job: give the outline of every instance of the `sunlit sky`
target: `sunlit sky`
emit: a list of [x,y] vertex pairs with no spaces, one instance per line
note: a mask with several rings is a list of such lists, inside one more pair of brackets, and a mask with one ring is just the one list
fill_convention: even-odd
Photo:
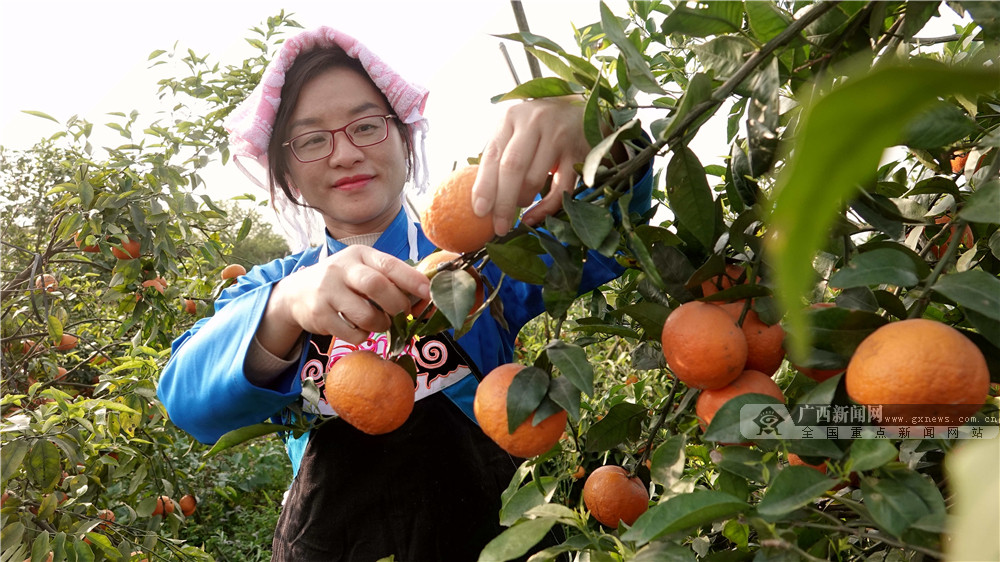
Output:
[[[224,65],[237,63],[255,52],[243,39],[252,35],[248,31],[283,9],[307,29],[327,24],[359,38],[404,77],[431,89],[426,112],[430,121],[429,152],[432,185],[466,157],[479,153],[498,120],[503,107],[489,103],[490,97],[513,88],[514,81],[498,45],[504,42],[521,80],[530,76],[523,51],[516,43],[491,36],[518,30],[509,0],[309,0],[224,2],[216,0],[156,2],[113,0],[0,0],[0,144],[10,148],[25,148],[63,128],[52,122],[22,113],[24,109],[45,112],[61,122],[76,114],[98,125],[108,122],[107,113],[137,111],[151,119],[168,107],[156,99],[156,82],[170,67],[166,65],[151,70],[148,55],[156,49],[190,49]],[[523,6],[532,32],[551,38],[568,50],[574,49],[573,28],[599,21],[599,0],[523,0]],[[700,132],[691,145],[704,163],[719,162],[728,151],[722,133],[724,114]],[[203,174],[213,194],[224,197],[257,190],[232,165]],[[925,29],[924,36],[952,33],[950,24],[943,22]],[[614,12],[624,14],[625,0],[605,0]],[[105,131],[107,146],[121,144],[117,134]],[[951,10],[942,6],[941,11],[951,22],[957,19]],[[175,77],[184,71],[174,68]]]
[[[9,148],[24,148],[62,128],[56,123],[24,114],[23,110],[41,111],[62,122],[76,114],[99,125],[109,121],[106,113],[136,110],[145,115],[167,108],[156,100],[156,80],[163,76],[163,67],[149,70],[148,54],[157,49],[172,50],[174,43],[224,64],[236,64],[255,52],[243,39],[251,36],[249,30],[283,9],[307,29],[327,24],[357,37],[406,78],[431,89],[426,112],[431,124],[428,141],[432,184],[466,158],[479,153],[503,110],[488,99],[515,86],[499,46],[502,41],[492,35],[518,31],[509,0],[438,0],[428,1],[294,0],[283,2],[252,0],[236,2],[178,0],[169,2],[32,0],[20,2],[0,1],[0,65],[4,86],[0,91],[0,143]],[[597,0],[524,0],[523,5],[532,32],[549,37],[569,50],[574,46],[572,23],[581,26],[600,20]],[[255,190],[231,165],[216,176],[206,177],[211,189],[234,194]],[[516,43],[504,41],[521,80],[530,75],[523,52]],[[108,146],[122,142],[116,133],[108,133]],[[625,2],[613,0],[607,4],[617,11]]]

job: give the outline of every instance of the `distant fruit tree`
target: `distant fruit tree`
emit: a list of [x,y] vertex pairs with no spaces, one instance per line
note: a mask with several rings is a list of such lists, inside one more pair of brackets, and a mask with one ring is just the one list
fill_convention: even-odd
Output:
[[[486,376],[475,412],[488,436],[525,459],[504,494],[499,520],[507,529],[486,546],[480,561],[521,558],[558,525],[564,541],[532,555],[533,562],[563,555],[589,560],[992,559],[999,554],[975,529],[997,529],[996,481],[968,483],[981,447],[996,452],[1000,341],[1000,46],[1000,16],[990,3],[892,2],[643,2],[614,13],[601,2],[599,22],[577,26],[571,50],[527,31],[502,36],[522,46],[548,69],[495,100],[577,95],[585,102],[584,129],[594,150],[580,165],[581,185],[539,229],[518,226],[508,235],[457,248],[429,269],[433,305],[394,320],[389,335],[393,373],[412,337],[444,329],[465,332],[470,316],[497,313],[496,291],[476,271],[492,261],[511,279],[540,285],[547,312],[520,335],[516,362]],[[172,339],[192,321],[186,298],[201,315],[228,280],[220,279],[231,245],[250,232],[245,222],[235,240],[204,226],[220,216],[218,205],[194,192],[203,166],[229,157],[219,122],[253,86],[286,20],[276,16],[252,38],[261,56],[222,69],[189,52],[191,76],[162,82],[163,91],[197,103],[203,116],[131,130],[137,116],[119,115],[124,144],[99,156],[87,143],[91,124],[73,120],[64,134],[23,153],[2,152],[6,209],[23,209],[4,231],[3,555],[9,559],[126,559],[139,548],[173,558],[205,556],[195,547],[165,540],[183,535],[185,475],[158,459],[179,437],[152,392]],[[450,178],[424,218],[426,229],[465,242],[478,238],[435,222],[467,208],[461,182]],[[590,254],[617,259],[622,277],[582,296],[574,283]],[[628,212],[633,179],[649,165],[655,175],[654,209],[643,215]],[[306,431],[297,427],[255,426],[224,435],[210,455],[274,430]],[[697,154],[691,144],[708,121],[724,121],[725,143]],[[921,33],[933,16],[948,12],[964,18],[947,37]],[[627,144],[631,159],[614,166],[606,158],[614,144]],[[66,332],[80,340],[69,351],[57,351]]]

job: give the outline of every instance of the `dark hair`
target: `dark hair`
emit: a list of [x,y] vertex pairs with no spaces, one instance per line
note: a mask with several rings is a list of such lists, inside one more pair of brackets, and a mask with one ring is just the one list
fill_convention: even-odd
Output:
[[[285,75],[285,82],[281,91],[281,99],[274,123],[267,151],[269,166],[269,184],[272,198],[274,197],[276,188],[280,187],[289,200],[299,203],[293,196],[289,182],[289,165],[291,154],[282,144],[287,139],[290,120],[304,86],[312,79],[327,70],[335,68],[346,68],[354,71],[371,83],[379,93],[387,107],[391,109],[391,105],[385,95],[374,83],[358,59],[351,57],[340,47],[331,46],[317,49],[298,55]],[[408,126],[399,119],[393,119],[405,144],[407,159],[407,181],[411,177],[414,158],[412,139]]]

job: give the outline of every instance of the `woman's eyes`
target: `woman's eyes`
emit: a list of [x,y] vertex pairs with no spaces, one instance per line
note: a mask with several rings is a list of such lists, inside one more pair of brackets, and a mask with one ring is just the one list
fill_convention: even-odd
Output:
[[298,146],[303,147],[311,146],[319,144],[325,144],[327,141],[327,134],[323,133],[317,133],[315,134],[308,135],[300,139]]

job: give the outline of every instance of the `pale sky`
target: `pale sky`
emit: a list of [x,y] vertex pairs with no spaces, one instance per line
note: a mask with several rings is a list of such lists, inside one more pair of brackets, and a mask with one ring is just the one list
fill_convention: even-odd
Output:
[[[509,0],[434,0],[430,1],[292,0],[282,2],[251,0],[238,2],[176,0],[170,2],[34,0],[21,2],[0,2],[0,68],[4,86],[0,91],[0,143],[9,148],[24,148],[62,128],[58,124],[22,113],[24,109],[44,112],[63,122],[74,114],[86,118],[100,131],[108,112],[137,110],[147,116],[162,108],[156,99],[156,82],[164,68],[149,70],[148,54],[157,49],[171,50],[177,40],[182,51],[188,48],[223,64],[236,64],[255,51],[244,42],[249,30],[283,9],[307,29],[327,24],[357,37],[407,79],[431,89],[426,112],[431,125],[428,141],[432,185],[452,168],[453,163],[480,152],[499,117],[501,108],[489,103],[490,97],[513,88],[514,82],[498,45],[503,41],[491,35],[518,31]],[[572,23],[580,27],[600,20],[598,0],[524,0],[523,5],[532,32],[549,37],[568,50],[574,51]],[[216,176],[206,178],[212,188],[235,194],[256,189],[233,167],[228,166]],[[522,82],[529,74],[524,53],[515,42],[504,41]],[[116,133],[108,133],[107,145],[122,142]],[[623,0],[608,1],[613,10],[622,10]]]
[[[156,98],[156,82],[167,65],[149,71],[148,54],[157,49],[190,49],[221,64],[237,64],[255,51],[244,42],[251,29],[283,9],[307,29],[327,24],[357,37],[406,78],[431,90],[426,111],[431,126],[428,138],[431,186],[444,177],[454,164],[481,151],[503,110],[488,99],[515,86],[499,45],[504,42],[522,82],[529,76],[524,53],[516,43],[490,36],[515,32],[517,28],[509,0],[306,0],[268,1],[174,0],[166,3],[129,0],[0,0],[0,144],[10,148],[25,148],[61,129],[56,123],[22,113],[23,109],[45,112],[61,122],[76,114],[90,121],[106,136],[105,145],[122,143],[117,133],[105,132],[106,113],[136,110],[151,120],[164,107]],[[599,0],[522,0],[531,31],[554,40],[567,50],[575,53],[572,24],[581,27],[599,20]],[[704,164],[719,163],[729,151],[724,139],[725,111],[720,111],[690,144]],[[223,198],[246,192],[260,192],[231,165],[203,174],[214,197]],[[950,23],[958,20],[948,7],[939,9],[949,22],[925,28],[924,36],[952,33]],[[625,0],[605,0],[614,13],[625,15]]]

